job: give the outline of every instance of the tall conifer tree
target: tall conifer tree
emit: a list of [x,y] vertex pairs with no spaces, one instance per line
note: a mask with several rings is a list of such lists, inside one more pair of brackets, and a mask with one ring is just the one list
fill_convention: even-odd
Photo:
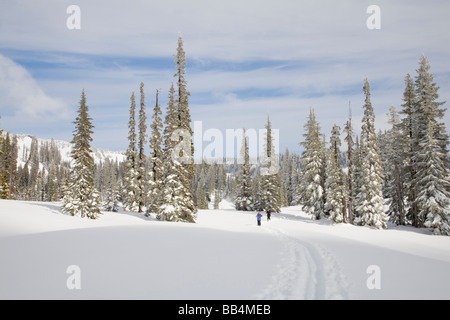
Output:
[[341,143],[340,138],[340,127],[334,124],[330,139],[330,149],[328,149],[326,189],[327,187],[325,208],[330,212],[330,219],[337,223],[344,222],[344,217],[346,216],[345,185],[344,177],[340,163],[340,147]]
[[72,141],[73,147],[71,154],[73,161],[73,165],[68,184],[63,200],[62,210],[74,216],[87,217],[95,220],[100,212],[99,207],[99,197],[94,185],[94,174],[95,166],[90,143],[93,141],[91,135],[93,132],[92,118],[89,117],[84,89],[83,88],[78,115],[74,123],[75,125],[74,136]]
[[235,209],[242,211],[251,211],[253,208],[252,189],[250,173],[249,150],[245,133],[245,129],[243,129],[243,135],[242,144],[240,152],[240,156],[242,160],[242,164],[240,166],[239,172],[237,180],[237,192],[235,202]]
[[163,156],[164,156],[161,145],[162,145],[162,137],[161,132],[163,127],[161,117],[162,112],[158,100],[159,92],[157,89],[156,94],[156,102],[153,111],[150,140],[150,165],[148,177],[149,191],[148,195],[149,199],[149,205],[147,209],[147,213],[154,212],[156,213],[161,203],[161,194],[163,186],[164,171],[163,164]]
[[413,203],[417,209],[417,221],[413,221],[414,225],[434,228],[434,233],[450,235],[450,229],[447,217],[450,201],[450,177],[446,159],[448,140],[444,123],[440,122],[446,110],[445,108],[440,108],[445,102],[435,101],[439,98],[438,87],[433,81],[434,76],[430,71],[430,65],[427,58],[422,55],[419,65],[415,82],[416,104],[413,116],[413,123],[415,131],[412,144],[415,152],[412,158],[412,162],[416,168],[416,174],[411,184],[417,196]]
[[135,95],[133,91],[130,98],[130,113],[128,126],[129,130],[128,138],[129,142],[129,145],[126,152],[125,173],[125,178],[124,182],[126,195],[125,196],[125,209],[128,211],[138,211],[138,201],[137,197],[138,191],[137,178],[138,174],[137,165],[136,133],[135,109],[136,111]]
[[354,217],[354,183],[355,185],[354,178],[354,155],[353,144],[354,146],[353,137],[353,130],[351,120],[351,116],[346,123],[345,129],[346,135],[345,139],[347,144],[347,160],[348,158],[347,165],[348,170],[347,173],[347,206],[348,218],[347,222],[352,224]]
[[319,124],[316,120],[314,109],[311,108],[309,118],[305,126],[306,133],[304,134],[305,140],[301,143],[305,149],[302,154],[301,161],[303,165],[303,175],[300,184],[300,203],[304,211],[310,214],[313,219],[319,219],[323,216],[324,210],[324,191],[322,185],[322,170],[324,165],[323,160],[323,155],[324,147]]
[[147,120],[145,106],[145,101],[144,84],[142,81],[140,84],[140,101],[139,122],[138,129],[139,127],[138,145],[137,170],[137,195],[138,211],[139,213],[143,212],[146,196],[146,184],[147,180],[146,173],[146,169],[145,162],[146,164],[145,147],[147,134],[146,133],[147,126],[146,123]]
[[188,101],[188,98],[190,94],[187,90],[187,83],[185,79],[185,72],[186,63],[182,37],[179,34],[177,52],[175,62],[177,71],[174,75],[177,79],[178,91],[175,97],[175,90],[172,85],[169,95],[169,103],[165,121],[166,125],[164,132],[164,189],[162,193],[162,204],[158,213],[157,217],[162,220],[189,222],[195,222],[197,209],[194,203],[193,194],[194,165],[192,156],[194,151],[192,137],[193,132],[190,124],[191,120]]
[[401,122],[395,107],[391,106],[389,115],[390,115],[389,123],[393,126],[385,135],[387,144],[385,148],[388,159],[385,164],[386,186],[387,197],[389,198],[389,208],[388,212],[391,221],[397,224],[404,225],[406,222],[405,218],[404,187],[403,174],[404,155],[407,148],[405,144],[406,139],[401,130]]
[[8,185],[6,180],[7,172],[4,163],[5,152],[4,150],[6,147],[5,139],[3,137],[3,130],[0,130],[0,199],[5,199],[8,197],[9,191],[9,185]]
[[362,159],[361,167],[362,179],[361,189],[357,197],[358,207],[357,209],[361,215],[358,219],[358,224],[372,226],[378,228],[387,228],[384,211],[384,200],[382,191],[383,185],[383,169],[380,158],[377,138],[375,132],[375,117],[370,98],[370,85],[367,78],[364,81],[363,89],[365,94],[364,115],[362,121],[361,139],[360,144]]
[[416,128],[414,120],[417,106],[416,101],[416,97],[414,83],[409,73],[405,76],[405,84],[406,86],[403,95],[403,101],[401,113],[405,115],[401,122],[400,126],[405,143],[403,152],[402,177],[404,184],[406,200],[409,208],[407,211],[407,216],[412,223],[417,226],[418,220],[418,212],[417,203],[415,203],[416,195],[417,190],[414,185],[417,169],[413,162],[413,158],[416,151],[416,147],[413,142],[415,136]]
[[265,145],[263,157],[263,161],[261,170],[262,176],[261,197],[262,207],[273,212],[280,212],[281,201],[280,196],[280,186],[278,173],[279,169],[278,159],[279,155],[275,153],[275,148],[273,142],[271,123],[268,115],[266,126],[265,125],[266,130]]

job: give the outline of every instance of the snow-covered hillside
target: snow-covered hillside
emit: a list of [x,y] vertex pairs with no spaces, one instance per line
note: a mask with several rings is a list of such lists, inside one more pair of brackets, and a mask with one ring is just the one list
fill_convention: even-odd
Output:
[[[24,165],[27,160],[27,157],[30,153],[32,141],[34,137],[32,135],[22,134],[13,134],[17,137],[18,153],[18,165]],[[125,160],[125,156],[124,152],[115,152],[92,147],[95,164],[96,163],[104,162],[107,158],[112,161],[116,161],[121,162]],[[72,145],[70,142],[59,140],[36,138],[39,146],[45,143],[54,143],[61,154],[62,161],[70,162],[71,160],[70,154],[72,149]]]
[[229,204],[222,202],[219,210],[199,210],[197,224],[161,222],[138,214],[105,212],[97,221],[62,215],[58,203],[0,200],[0,298],[50,298],[67,299],[100,298],[191,299],[425,299],[449,299],[450,237],[430,235],[428,230],[392,226],[387,230],[377,230],[345,224],[334,225],[327,221],[312,221],[296,207],[284,208],[282,214],[273,214],[270,222],[264,218],[261,228],[256,225],[255,213],[234,211]]

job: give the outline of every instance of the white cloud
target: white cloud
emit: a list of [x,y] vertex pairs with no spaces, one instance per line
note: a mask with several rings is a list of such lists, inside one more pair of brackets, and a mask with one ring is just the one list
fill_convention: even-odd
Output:
[[[210,127],[240,127],[247,125],[258,127],[264,125],[266,113],[270,112],[274,125],[282,126],[282,138],[292,145],[298,145],[310,106],[314,107],[327,135],[334,121],[341,125],[347,116],[348,100],[352,100],[355,124],[362,105],[362,82],[367,75],[372,85],[372,99],[380,129],[390,104],[399,107],[404,86],[403,79],[408,71],[414,76],[420,54],[425,53],[430,60],[437,84],[441,87],[439,100],[450,100],[449,73],[450,36],[448,15],[450,4],[447,0],[435,0],[431,6],[420,0],[402,1],[377,0],[381,10],[381,30],[368,30],[366,26],[366,9],[370,2],[355,0],[342,1],[292,0],[244,0],[212,1],[208,0],[126,1],[97,1],[79,0],[75,3],[81,8],[81,30],[68,30],[66,26],[66,8],[73,2],[69,0],[54,1],[50,0],[34,1],[17,0],[4,2],[0,11],[0,49],[18,50],[22,54],[42,52],[35,60],[57,64],[59,69],[52,67],[52,75],[36,82],[26,70],[9,60],[6,64],[16,74],[8,80],[5,98],[0,103],[0,113],[33,115],[42,118],[44,114],[59,116],[57,96],[71,106],[77,105],[82,87],[86,89],[90,109],[99,131],[104,130],[100,122],[122,124],[122,131],[126,131],[128,105],[131,90],[137,91],[139,82],[144,81],[147,92],[147,105],[150,110],[155,88],[163,88],[162,101],[166,98],[174,70],[152,70],[153,65],[123,66],[103,68],[92,57],[170,57],[175,53],[178,30],[183,34],[188,64],[187,81],[191,96],[191,111]],[[265,62],[286,61],[286,66]],[[239,68],[247,62],[251,62],[248,68]],[[22,89],[25,84],[31,89],[26,92]],[[443,121],[450,123],[450,113]],[[214,60],[223,65],[215,68]],[[6,76],[2,72],[0,79],[4,81]],[[264,90],[275,95],[264,95]]]
[[448,1],[434,1],[432,6],[419,1],[376,1],[381,9],[381,30],[371,31],[366,28],[366,8],[371,3],[358,1],[276,0],[234,0],[222,1],[196,0],[184,1],[180,0],[152,1],[133,0],[125,1],[94,1],[80,0],[76,3],[81,9],[81,30],[68,30],[66,26],[66,9],[72,2],[68,0],[55,2],[50,0],[34,1],[18,1],[4,2],[0,15],[0,34],[1,46],[35,50],[64,51],[100,54],[121,54],[131,56],[165,56],[172,54],[177,32],[181,31],[186,40],[185,45],[190,57],[214,57],[218,59],[237,60],[260,58],[265,59],[279,59],[330,58],[334,56],[357,55],[363,52],[378,52],[422,47],[423,51],[442,51],[442,37],[449,39],[445,30],[449,27],[447,16],[449,6]]
[[20,120],[26,122],[32,122],[47,123],[66,118],[69,114],[69,110],[66,104],[60,100],[48,96],[26,69],[21,66],[10,59],[0,54],[0,95],[2,98],[0,101],[0,114],[3,114],[5,119],[9,119]]

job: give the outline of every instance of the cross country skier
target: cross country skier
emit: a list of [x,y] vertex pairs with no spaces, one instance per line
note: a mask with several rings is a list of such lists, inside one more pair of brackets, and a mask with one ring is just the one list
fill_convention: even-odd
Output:
[[262,214],[259,212],[258,211],[256,218],[257,216],[257,225],[260,226],[261,226],[261,222]]
[[267,209],[266,211],[267,215],[267,220],[268,222],[271,218],[271,209]]

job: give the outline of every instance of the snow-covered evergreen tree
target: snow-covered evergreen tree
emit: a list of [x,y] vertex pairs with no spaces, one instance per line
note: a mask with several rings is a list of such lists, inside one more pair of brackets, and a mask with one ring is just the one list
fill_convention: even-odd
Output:
[[429,124],[430,122],[434,129],[433,135],[441,148],[441,154],[443,163],[447,166],[447,159],[446,155],[449,136],[446,132],[445,123],[440,122],[444,115],[447,108],[440,108],[446,101],[438,102],[439,95],[438,92],[439,88],[434,81],[434,76],[430,71],[430,64],[427,58],[422,54],[419,64],[419,68],[417,71],[417,76],[415,81],[416,103],[417,107],[415,109],[416,113],[413,119],[415,123],[417,132],[414,143],[418,146],[424,136],[428,135]]
[[151,125],[150,148],[150,166],[148,176],[148,183],[149,191],[148,193],[149,205],[147,209],[147,214],[157,211],[161,203],[161,196],[163,185],[164,173],[163,162],[162,139],[162,130],[163,126],[161,118],[161,109],[158,100],[159,91],[157,89],[156,96],[156,101],[152,117],[153,121]]
[[9,192],[9,187],[7,183],[6,184],[6,180],[5,175],[6,177],[6,171],[2,171],[1,173],[0,171],[0,199],[7,199]]
[[143,212],[146,198],[146,183],[147,181],[146,164],[145,147],[147,134],[146,133],[147,126],[146,122],[147,120],[145,106],[145,101],[144,84],[142,81],[140,84],[140,100],[139,123],[138,148],[137,165],[136,163],[137,175],[136,179],[137,185],[137,191],[136,198],[138,205],[138,211],[139,213]]
[[402,169],[402,179],[404,183],[406,201],[405,208],[407,215],[415,226],[418,221],[418,212],[417,205],[415,202],[417,190],[413,184],[416,173],[416,167],[413,162],[413,158],[416,152],[414,143],[414,139],[416,132],[415,128],[416,128],[414,119],[415,117],[417,105],[414,83],[409,73],[405,78],[405,89],[403,95],[403,99],[404,103],[402,105],[403,109],[399,112],[406,116],[401,121],[400,127],[404,141],[404,149]]
[[201,180],[199,184],[198,183],[196,193],[197,205],[198,209],[208,209],[208,201],[206,193],[204,189],[205,181],[203,180],[204,181]]
[[236,210],[245,211],[250,211],[253,209],[252,188],[250,173],[250,169],[249,152],[248,145],[245,133],[245,129],[243,129],[243,136],[240,153],[241,160],[242,164],[240,165],[239,172],[237,179],[237,192],[235,202],[235,206]]
[[6,178],[7,174],[5,156],[6,153],[5,150],[7,148],[7,144],[4,138],[3,137],[3,130],[0,130],[0,199],[5,199],[8,197],[9,191],[9,186]]
[[84,89],[83,88],[78,115],[74,123],[75,125],[74,136],[72,141],[73,147],[71,154],[73,161],[73,166],[67,188],[63,199],[62,210],[74,216],[88,217],[95,220],[100,212],[99,207],[99,197],[94,185],[94,174],[95,166],[90,145],[92,139],[91,135],[93,126],[91,122],[93,118],[89,118]]
[[177,71],[174,75],[177,79],[177,83],[178,89],[175,103],[178,120],[178,125],[176,130],[182,130],[182,132],[185,137],[180,137],[179,142],[187,137],[189,141],[183,142],[183,149],[189,149],[188,146],[190,146],[190,150],[183,150],[189,154],[188,161],[183,161],[186,175],[187,187],[193,188],[194,168],[194,164],[192,160],[192,156],[194,153],[194,147],[192,137],[193,132],[191,126],[191,119],[188,100],[189,100],[190,93],[187,89],[187,81],[185,80],[186,66],[186,62],[183,39],[180,33],[178,39],[177,53],[175,56],[175,62]]
[[364,115],[362,120],[361,139],[360,144],[362,159],[361,173],[362,183],[361,188],[356,196],[357,204],[357,209],[361,215],[355,222],[362,225],[372,226],[376,228],[388,228],[385,221],[386,217],[384,213],[384,200],[382,191],[383,185],[383,169],[380,158],[378,144],[374,125],[375,117],[372,105],[370,99],[370,85],[367,78],[364,81],[363,89],[365,94]]
[[450,213],[450,176],[448,168],[446,168],[442,160],[443,156],[440,141],[435,138],[436,130],[431,122],[430,124],[427,135],[423,137],[419,145],[422,151],[417,154],[414,162],[418,165],[419,169],[416,176],[418,189],[418,193],[416,201],[419,209],[419,218],[427,228],[433,228],[433,233],[440,235],[450,235],[450,226],[447,215]]
[[327,153],[328,157],[327,158],[326,201],[325,206],[330,215],[329,219],[337,223],[343,222],[346,214],[345,187],[344,175],[343,174],[340,163],[340,148],[341,144],[340,137],[340,126],[334,125],[332,129],[330,140],[330,148]]
[[[260,211],[264,210],[262,203],[261,191],[262,177],[260,173],[260,167],[256,167],[253,176],[253,178],[251,178],[251,198],[252,202],[251,206],[252,210],[255,210]],[[238,176],[236,180],[237,188],[240,184],[240,177]]]
[[219,209],[219,205],[222,199],[221,198],[220,191],[216,189],[214,193],[214,196],[213,209]]
[[404,225],[406,221],[405,218],[405,203],[403,173],[404,154],[406,149],[404,136],[401,130],[401,121],[395,107],[391,105],[389,116],[390,116],[389,123],[393,126],[386,134],[386,150],[387,160],[384,165],[386,180],[386,193],[389,200],[389,208],[388,213],[391,221],[397,224]]
[[131,104],[130,109],[130,114],[128,126],[129,130],[128,139],[129,141],[129,145],[126,152],[125,175],[124,182],[124,188],[126,193],[124,197],[125,201],[125,209],[128,211],[138,212],[139,206],[137,196],[138,192],[137,175],[138,177],[137,162],[136,135],[136,131],[135,110],[136,109],[135,96],[134,92],[132,92],[130,100]]
[[197,209],[194,203],[193,193],[194,171],[194,165],[192,157],[194,151],[192,137],[193,132],[190,125],[191,120],[188,101],[189,93],[187,90],[187,83],[185,79],[185,71],[186,63],[182,37],[179,34],[177,52],[175,61],[177,73],[173,76],[177,78],[178,94],[175,99],[175,91],[172,85],[169,95],[169,102],[165,120],[166,126],[164,133],[164,189],[162,193],[162,204],[157,216],[159,219],[164,220],[188,222],[195,222]]
[[280,162],[281,166],[280,177],[280,207],[288,207],[289,205],[288,191],[290,187],[291,182],[290,179],[290,173],[292,169],[292,165],[289,153],[289,149],[287,147],[286,149],[283,156],[280,155]]
[[39,155],[38,142],[36,137],[32,138],[31,146],[30,155],[28,160],[30,169],[30,176],[28,188],[29,196],[32,201],[38,201],[39,199],[40,190],[38,186],[38,179],[40,168],[39,159]]
[[273,142],[271,123],[268,115],[266,124],[265,126],[266,130],[264,150],[263,152],[261,172],[262,176],[261,197],[262,207],[267,210],[269,209],[273,212],[280,212],[281,201],[280,198],[280,187],[278,171],[279,171],[279,166],[278,161],[279,155],[275,153],[275,148]]
[[299,157],[296,153],[291,155],[290,167],[291,167],[290,171],[290,175],[289,179],[290,183],[289,185],[288,192],[289,205],[294,206],[299,204],[300,202],[300,195],[299,186],[301,179],[301,175],[302,175],[300,166],[298,165],[299,161]]
[[310,214],[313,219],[319,219],[323,216],[324,210],[324,191],[322,185],[322,170],[324,165],[323,160],[323,156],[324,146],[319,124],[316,120],[314,109],[311,108],[309,118],[305,126],[306,133],[304,134],[305,140],[301,143],[305,149],[302,154],[301,161],[303,165],[303,173],[300,185],[300,203],[303,209],[306,213]]
[[420,227],[424,226],[434,228],[434,233],[449,234],[447,215],[449,211],[449,198],[450,192],[447,162],[447,152],[448,136],[445,129],[445,124],[439,121],[444,116],[445,110],[439,107],[445,103],[436,101],[439,97],[437,85],[433,81],[434,75],[429,72],[430,65],[426,57],[422,55],[419,64],[418,74],[415,81],[416,95],[415,106],[412,117],[414,131],[413,135],[412,148],[415,152],[411,159],[412,164],[416,167],[416,172],[410,185],[416,195],[413,205],[417,211],[417,220],[413,220],[413,224]]
[[349,119],[346,123],[345,129],[346,135],[345,139],[347,144],[347,204],[347,208],[348,218],[347,222],[353,224],[354,214],[354,183],[355,185],[354,176],[354,155],[353,144],[354,146],[353,137],[353,131],[351,119],[351,115]]
[[118,212],[119,208],[119,191],[117,182],[115,174],[115,171],[111,166],[107,177],[106,186],[107,186],[106,195],[102,204],[102,207],[107,211]]
[[292,195],[289,193],[291,186],[291,182],[290,178],[291,174],[292,166],[290,154],[287,147],[283,156],[280,156],[281,171],[280,172],[280,191],[281,207],[287,207],[292,199]]
[[189,187],[189,189],[185,187],[187,181],[181,181],[181,179],[185,179],[184,175],[185,171],[183,164],[179,162],[176,158],[172,158],[169,154],[169,160],[165,162],[165,172],[164,187],[161,199],[162,203],[158,211],[157,216],[158,220],[170,221],[195,222],[196,214],[196,208],[193,201],[193,196]]
[[0,130],[0,161],[1,159],[0,163],[0,199],[6,199],[8,195],[9,191],[9,187],[6,181],[6,175],[7,173],[5,167],[4,169],[3,159],[5,152],[2,150],[5,148],[5,144],[3,136],[3,130]]

